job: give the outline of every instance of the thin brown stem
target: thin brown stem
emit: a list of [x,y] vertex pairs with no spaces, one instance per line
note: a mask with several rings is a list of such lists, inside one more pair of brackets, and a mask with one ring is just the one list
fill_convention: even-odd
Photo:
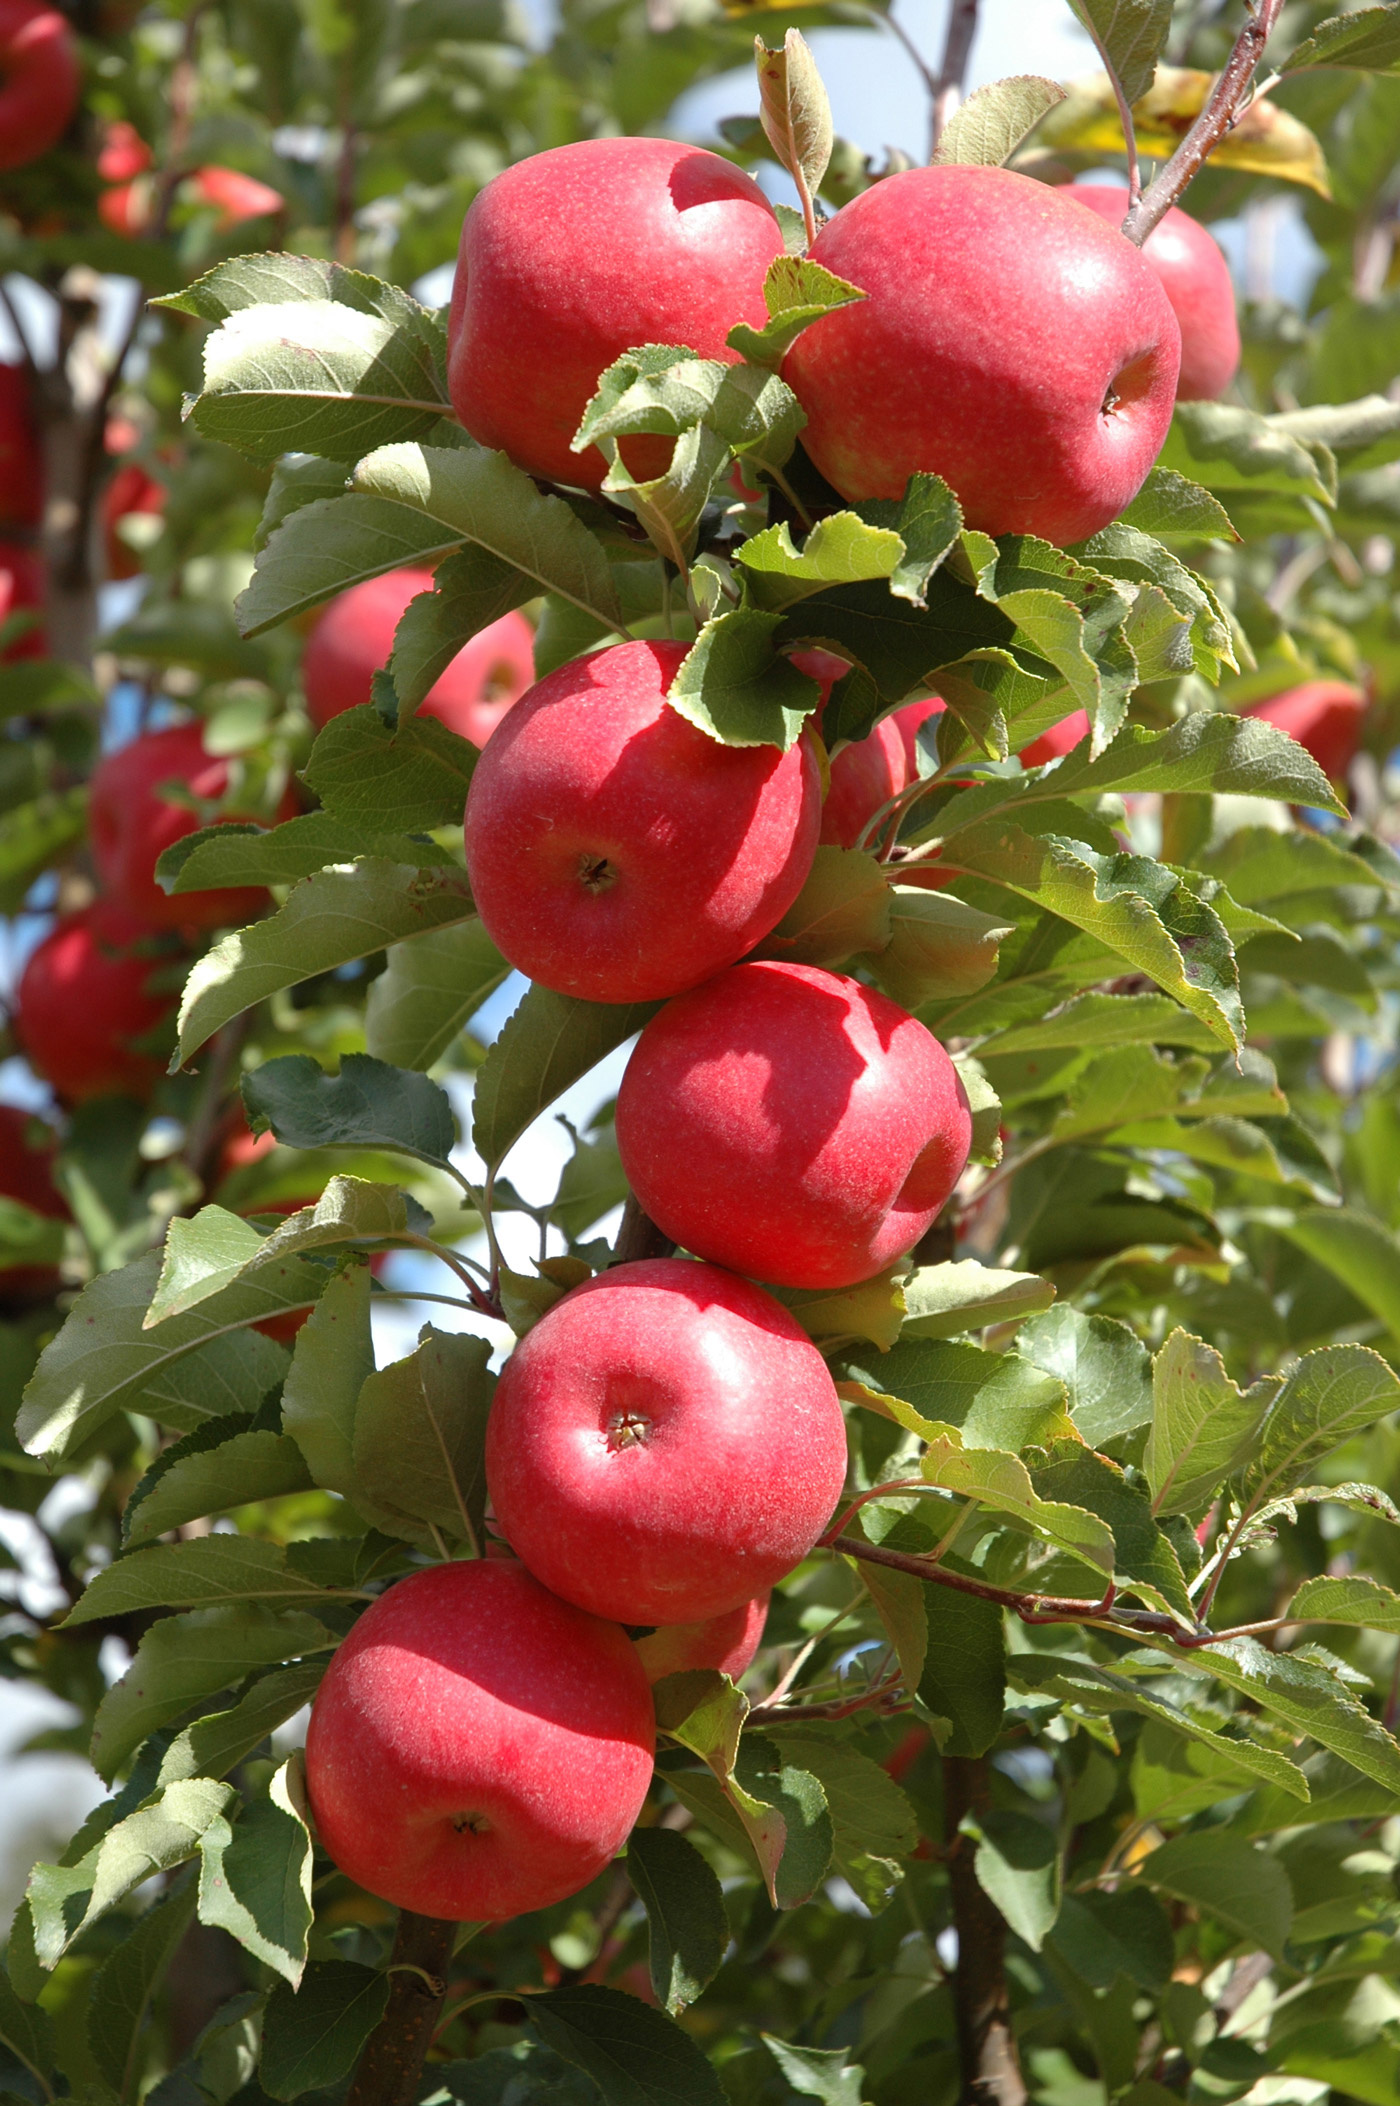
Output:
[[1167,211],[1179,199],[1212,152],[1237,120],[1249,99],[1253,78],[1285,0],[1251,0],[1250,15],[1207,101],[1179,145],[1124,220],[1122,232],[1140,248]]
[[952,0],[940,68],[934,89],[931,115],[930,160],[936,152],[946,126],[961,102],[972,47],[978,24],[979,0]]
[[991,1772],[986,1757],[943,1757],[944,1839],[958,1951],[953,1983],[954,2012],[962,2077],[958,2106],[1025,2106],[1027,2094],[1011,2020],[1009,1989],[1005,1966],[1006,1923],[976,1876],[974,1838],[962,1832],[962,1822],[991,1809]]
[[424,2059],[431,2044],[447,1987],[447,1973],[458,1931],[458,1924],[405,1911],[400,1913],[389,1969],[389,1996],[386,2011],[364,2048],[348,2093],[346,2106],[412,2106],[417,2097]]
[[621,1224],[610,1263],[614,1266],[642,1260],[666,1257],[673,1253],[675,1245],[644,1212],[635,1196],[629,1193],[624,1206]]

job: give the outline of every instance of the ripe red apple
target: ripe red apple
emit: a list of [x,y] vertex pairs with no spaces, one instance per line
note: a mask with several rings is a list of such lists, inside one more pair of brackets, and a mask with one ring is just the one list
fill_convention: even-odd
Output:
[[[602,372],[629,348],[656,343],[687,347],[708,358],[734,362],[725,335],[740,320],[762,327],[767,315],[761,288],[769,262],[783,253],[783,237],[772,208],[751,178],[716,155],[668,139],[632,137],[583,140],[535,154],[497,175],[474,200],[464,222],[449,322],[448,381],[454,408],[471,436],[542,478],[596,489],[607,470],[601,451],[573,454],[569,447]],[[669,461],[672,440],[627,441],[624,455],[635,474],[659,475]]]
[[131,515],[158,515],[164,512],[167,492],[164,485],[154,479],[139,462],[129,461],[119,466],[107,482],[102,494],[101,513],[108,578],[116,581],[140,575],[142,567],[139,557],[117,531],[120,521]]
[[[397,624],[411,600],[433,588],[431,571],[406,567],[366,580],[331,601],[315,620],[302,660],[302,678],[308,713],[319,728],[344,711],[370,703],[373,672],[388,665]],[[435,718],[482,748],[500,720],[534,680],[533,631],[523,614],[512,611],[471,638],[431,689],[418,712]]]
[[676,1244],[735,1271],[792,1287],[842,1287],[872,1277],[914,1246],[949,1197],[967,1159],[972,1121],[964,1087],[945,1050],[924,1026],[883,996],[849,978],[799,964],[753,961],[736,967],[667,1005],[644,1029],[625,1072],[616,1108],[616,1137],[626,1176],[643,1209]]
[[760,1646],[767,1617],[770,1595],[768,1591],[720,1615],[700,1622],[660,1626],[635,1642],[651,1685],[672,1674],[699,1669],[715,1669],[737,1682],[750,1665]]
[[41,523],[44,507],[44,479],[42,449],[28,377],[22,364],[0,363],[0,532],[14,528],[33,529]]
[[[0,540],[0,627],[12,616],[43,611],[46,599],[46,572],[41,556],[32,548],[21,543]],[[42,621],[28,626],[0,649],[0,664],[43,656],[47,648]]]
[[[1232,279],[1224,254],[1205,226],[1179,209],[1171,206],[1145,242],[1140,253],[1159,277],[1178,320],[1182,342],[1180,371],[1176,390],[1177,400],[1208,400],[1220,397],[1234,377],[1240,362],[1240,339]],[[1066,186],[1060,194],[1074,199],[1119,230],[1130,205],[1127,187],[1095,183]]]
[[819,469],[846,499],[900,498],[915,471],[936,471],[956,490],[970,526],[993,534],[1034,533],[1060,545],[1082,539],[1114,520],[1140,488],[1163,442],[1172,413],[1180,352],[1178,325],[1159,280],[1132,244],[1054,190],[1001,168],[950,166],[904,170],[857,196],[821,229],[811,257],[870,296],[822,319],[798,337],[782,368],[809,418],[801,442]]
[[496,1517],[517,1555],[544,1584],[593,1613],[645,1624],[694,1623],[737,1609],[787,1573],[809,1553],[832,1514],[844,1483],[847,1453],[842,1411],[826,1363],[790,1315],[760,1289],[712,1266],[667,1259],[624,1264],[586,1281],[555,1304],[514,1350],[498,1382],[487,1430],[485,1476]]
[[921,725],[945,706],[939,698],[910,703],[881,721],[870,735],[840,750],[830,764],[830,787],[823,808],[821,842],[854,848],[875,814],[890,800],[918,779],[917,735]]
[[108,229],[124,238],[136,238],[145,232],[153,221],[155,204],[155,187],[149,176],[139,175],[128,181],[103,190],[97,200],[97,215]]
[[542,680],[517,703],[489,743],[473,775],[466,810],[466,854],[473,895],[487,930],[513,966],[552,989],[593,1000],[618,1003],[665,997],[705,979],[752,948],[791,907],[809,871],[820,825],[820,785],[815,755],[805,738],[783,755],[774,746],[724,747],[684,719],[664,698],[689,647],[679,643],[641,641],[619,645],[570,662]]
[[81,70],[75,41],[63,14],[39,0],[0,0],[0,172],[18,168],[46,153],[64,134],[77,107],[81,86]]
[[1351,684],[1335,679],[1312,680],[1251,706],[1243,714],[1270,722],[1302,745],[1332,781],[1343,781],[1358,750],[1368,705],[1365,693]]
[[1091,731],[1087,711],[1080,709],[1050,727],[1022,749],[1019,756],[1024,769],[1043,765],[1070,752]]
[[[207,753],[203,723],[193,722],[142,735],[104,758],[92,777],[88,823],[94,860],[113,899],[150,927],[200,929],[242,924],[256,917],[267,904],[267,891],[259,886],[166,894],[154,878],[155,861],[166,848],[201,828],[199,812],[162,794],[164,784],[181,784],[195,797],[212,803],[227,793],[230,761]],[[290,817],[296,803],[289,794],[279,816]],[[228,813],[226,819],[251,815]]]
[[591,1882],[612,1860],[642,1809],[652,1774],[656,1725],[646,1676],[626,1633],[549,1594],[519,1563],[492,1559],[441,1564],[398,1581],[365,1612],[334,1656],[314,1702],[306,1743],[306,1784],[320,1842],[343,1873],[367,1891],[401,1908],[450,1921],[496,1921],[548,1906]]
[[154,159],[153,151],[132,123],[125,120],[114,120],[105,126],[103,144],[96,159],[96,172],[104,182],[116,184],[128,183],[151,167]]
[[226,231],[247,220],[269,216],[284,209],[285,200],[280,193],[241,171],[219,166],[206,166],[198,169],[188,180],[188,190],[196,203],[216,208],[218,215],[216,226],[219,231]]
[[151,988],[150,981],[160,962],[143,942],[148,933],[142,924],[115,903],[101,899],[89,907],[60,918],[29,959],[18,985],[14,1017],[15,1032],[33,1068],[65,1103],[77,1103],[112,1093],[145,1098],[163,1071],[163,1061],[139,1050],[136,1044],[163,1023],[175,1006],[176,992]]
[[[68,1205],[54,1182],[53,1168],[58,1138],[45,1121],[18,1107],[0,1104],[0,1196],[16,1201],[47,1219],[66,1221],[70,1218]],[[11,1310],[54,1294],[61,1278],[58,1266],[9,1264],[0,1266],[0,1308]]]

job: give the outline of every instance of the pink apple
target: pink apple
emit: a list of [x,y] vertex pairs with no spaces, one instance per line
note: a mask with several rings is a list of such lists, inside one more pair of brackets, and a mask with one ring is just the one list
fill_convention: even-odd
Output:
[[1087,712],[1081,708],[1048,728],[1021,750],[1019,757],[1025,769],[1041,766],[1068,753],[1083,739],[1089,735],[1090,725]]
[[32,1066],[63,1102],[78,1103],[111,1093],[146,1098],[165,1068],[162,1060],[141,1050],[139,1044],[168,1018],[177,1000],[176,989],[151,986],[162,961],[152,954],[143,925],[113,902],[103,900],[59,919],[29,959],[18,985],[14,1017],[15,1033]]
[[[404,568],[366,580],[331,601],[316,619],[302,660],[302,678],[309,715],[319,727],[346,710],[370,703],[373,672],[388,665],[397,624],[412,599],[433,588],[433,574],[426,569]],[[437,719],[481,748],[497,724],[534,680],[533,630],[523,614],[512,611],[472,637],[447,667],[420,706],[419,713]]]
[[34,529],[41,523],[44,507],[44,477],[42,447],[28,375],[22,364],[0,363],[0,532],[11,528]]
[[1327,776],[1335,781],[1343,781],[1358,750],[1368,706],[1366,694],[1352,684],[1336,679],[1320,679],[1307,682],[1253,705],[1242,713],[1271,723],[1301,744]]
[[[1216,399],[1234,379],[1240,360],[1240,340],[1232,278],[1223,252],[1207,229],[1180,209],[1171,206],[1143,246],[1141,254],[1157,274],[1176,315],[1182,338],[1181,363],[1176,393],[1178,400]],[[1119,230],[1130,205],[1127,187],[1095,183],[1067,186],[1060,194],[1074,199]]]
[[496,1516],[514,1550],[542,1583],[594,1613],[637,1624],[690,1624],[740,1608],[803,1560],[830,1519],[844,1483],[847,1455],[843,1417],[831,1377],[818,1351],[785,1310],[761,1290],[712,1266],[667,1259],[624,1264],[585,1282],[556,1303],[515,1349],[500,1377],[487,1429],[486,1476]]
[[644,1029],[625,1072],[616,1109],[617,1140],[626,1176],[643,1209],[674,1242],[717,1264],[786,1286],[841,1287],[872,1277],[912,1248],[944,1205],[964,1167],[971,1142],[969,1102],[952,1061],[925,1027],[886,998],[851,979],[804,965],[755,961],[742,964],[666,1006]]
[[917,739],[920,726],[946,706],[936,698],[906,705],[892,715],[884,718],[866,738],[840,749],[830,764],[830,787],[823,808],[821,842],[854,848],[871,820],[884,805],[919,778]]
[[[65,1221],[70,1218],[68,1205],[54,1182],[53,1169],[57,1148],[57,1136],[46,1122],[14,1105],[0,1105],[0,1196],[18,1202],[46,1219]],[[0,1264],[0,1309],[11,1311],[33,1301],[51,1296],[60,1285],[60,1268],[50,1265]]]
[[[630,137],[583,140],[535,154],[497,175],[474,200],[463,226],[449,325],[448,383],[456,413],[472,436],[541,478],[596,489],[607,469],[600,450],[574,454],[569,447],[602,372],[629,348],[658,343],[686,347],[706,357],[734,362],[725,335],[740,320],[762,327],[767,315],[761,287],[769,263],[783,253],[783,235],[771,207],[751,178],[718,156],[672,140]],[[670,439],[626,441],[623,451],[635,474],[658,475],[670,460]]]
[[125,120],[114,120],[105,125],[102,146],[96,158],[96,172],[104,182],[117,184],[128,183],[152,167],[154,159],[153,151],[132,123]]
[[280,193],[241,171],[219,165],[198,168],[189,180],[188,187],[195,203],[216,208],[218,230],[225,231],[248,220],[270,216],[283,210],[286,201]]
[[478,1560],[437,1565],[397,1582],[368,1609],[335,1654],[314,1703],[306,1744],[306,1784],[320,1842],[342,1872],[373,1895],[404,1909],[450,1921],[497,1921],[551,1905],[590,1883],[613,1859],[641,1810],[652,1776],[655,1724],[647,1679],[627,1634],[552,1596],[514,1561]]
[[34,161],[59,142],[77,109],[81,86],[81,72],[75,39],[63,14],[39,0],[0,0],[0,171],[12,170]]
[[689,647],[679,643],[641,641],[619,645],[570,662],[544,678],[517,703],[485,749],[473,775],[466,810],[466,855],[473,896],[488,932],[514,967],[548,987],[592,1000],[618,1003],[661,998],[702,981],[752,948],[791,907],[811,867],[820,823],[820,786],[815,754],[805,738],[784,754],[771,746],[725,747],[670,708],[665,698]]
[[761,1643],[767,1617],[770,1596],[767,1592],[718,1616],[700,1622],[660,1626],[635,1642],[651,1685],[672,1674],[702,1669],[717,1670],[737,1682],[752,1662]]
[[[199,829],[204,822],[196,810],[163,794],[165,785],[181,785],[192,797],[212,803],[224,797],[230,780],[230,761],[207,753],[203,723],[192,722],[144,734],[104,758],[91,778],[89,824],[94,862],[113,899],[150,927],[198,929],[243,924],[261,913],[269,901],[266,889],[255,886],[166,894],[154,876],[155,863],[165,849]],[[295,798],[287,795],[278,816],[286,819],[295,812]]]
[[821,229],[811,259],[864,290],[869,298],[823,318],[798,337],[782,368],[809,418],[801,442],[819,469],[846,500],[901,497],[915,471],[936,471],[956,490],[970,526],[994,535],[1034,533],[1060,545],[1082,539],[1112,521],[1135,495],[1156,458],[1171,419],[1180,353],[1178,324],[1158,278],[1134,246],[1062,195],[1027,178],[999,168],[952,166],[906,170],[858,195]]

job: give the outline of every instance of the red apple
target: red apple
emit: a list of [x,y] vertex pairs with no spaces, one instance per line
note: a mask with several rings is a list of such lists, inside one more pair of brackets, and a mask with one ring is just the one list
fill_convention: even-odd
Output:
[[151,178],[143,175],[101,191],[97,201],[98,216],[108,229],[124,238],[136,238],[148,229],[154,216],[155,192]]
[[[0,626],[13,616],[43,610],[46,598],[46,571],[41,557],[33,548],[20,543],[0,540]],[[0,650],[0,663],[43,656],[47,650],[43,623],[31,624]]]
[[14,1016],[16,1035],[33,1068],[64,1102],[77,1103],[112,1093],[145,1098],[163,1071],[163,1061],[138,1049],[137,1044],[167,1019],[176,1003],[175,990],[154,990],[149,983],[160,963],[141,942],[147,933],[142,924],[113,902],[100,900],[89,907],[60,918],[29,959],[19,983]]
[[1068,753],[1089,734],[1090,726],[1087,711],[1080,709],[1051,726],[1021,750],[1019,757],[1025,769],[1041,766]]
[[700,1622],[660,1626],[635,1642],[651,1685],[672,1674],[699,1669],[715,1669],[737,1682],[752,1662],[761,1643],[771,1595],[767,1592],[718,1616]]
[[[1238,369],[1241,350],[1233,284],[1226,259],[1215,239],[1202,224],[1174,206],[1170,208],[1143,245],[1141,254],[1158,276],[1177,317],[1182,339],[1181,362],[1176,394],[1178,400],[1210,400],[1222,395]],[[1126,187],[1095,183],[1067,186],[1060,194],[1074,199],[1120,230],[1130,203]]]
[[1368,705],[1365,693],[1349,683],[1334,679],[1312,680],[1251,706],[1243,714],[1270,722],[1302,745],[1332,781],[1343,781],[1358,750]]
[[0,363],[0,531],[16,528],[33,529],[41,523],[44,507],[44,478],[42,448],[28,376],[22,364]]
[[593,1613],[645,1624],[694,1623],[740,1608],[803,1560],[830,1519],[844,1483],[847,1455],[843,1416],[826,1363],[790,1315],[761,1290],[712,1266],[664,1259],[620,1265],[587,1281],[557,1302],[516,1347],[498,1381],[487,1430],[485,1475],[497,1519],[516,1553],[544,1584]]
[[[192,796],[212,803],[226,795],[231,763],[206,751],[204,724],[193,722],[142,735],[103,759],[91,781],[89,824],[94,862],[113,899],[150,927],[199,929],[242,924],[256,917],[267,904],[268,892],[259,886],[166,894],[154,878],[155,861],[166,848],[201,828],[199,812],[162,794],[164,784],[181,784]],[[289,817],[296,806],[289,795],[279,816]],[[225,819],[252,815],[227,813]]]
[[225,231],[247,220],[269,216],[284,209],[285,200],[280,193],[241,171],[216,165],[199,168],[188,180],[188,189],[197,204],[215,207],[218,214],[217,225],[218,231]]
[[101,511],[108,578],[116,581],[140,575],[142,566],[138,556],[117,531],[120,520],[133,515],[159,515],[164,511],[167,493],[164,485],[154,479],[139,462],[129,461],[119,466],[107,482],[102,494]]
[[821,821],[816,757],[805,738],[784,754],[772,746],[726,747],[688,722],[664,699],[688,648],[684,643],[625,643],[570,662],[542,680],[517,703],[491,740],[473,774],[466,810],[466,854],[473,895],[487,930],[513,966],[550,988],[592,1000],[617,1003],[663,998],[709,977],[753,947],[791,907],[809,871]]
[[1159,280],[1133,245],[1054,190],[1002,168],[951,166],[904,170],[857,196],[821,229],[811,259],[867,292],[868,298],[823,318],[798,337],[782,368],[809,418],[801,442],[819,469],[845,499],[900,498],[915,471],[935,471],[953,485],[970,526],[994,534],[1034,533],[1060,545],[1084,538],[1113,520],[1139,490],[1162,444],[1171,418],[1180,353],[1178,325]]
[[[432,589],[434,576],[427,569],[404,568],[365,581],[333,599],[319,615],[309,637],[301,665],[308,714],[319,728],[345,710],[370,704],[373,673],[388,664],[398,621],[413,598]],[[470,638],[421,703],[419,713],[435,718],[482,748],[501,719],[534,680],[533,630],[523,614],[511,612]]]
[[643,1209],[672,1240],[699,1256],[759,1278],[794,1287],[842,1287],[870,1278],[913,1247],[943,1207],[964,1167],[971,1142],[971,1116],[963,1085],[945,1050],[924,1026],[885,997],[851,979],[804,965],[754,961],[736,967],[666,1006],[644,1029],[625,1072],[616,1108],[616,1137],[626,1176]]
[[154,156],[151,148],[131,123],[125,120],[114,120],[105,126],[103,144],[96,159],[96,172],[104,182],[116,184],[128,183],[152,167]]
[[[11,1105],[0,1105],[0,1196],[18,1202],[46,1219],[65,1221],[70,1218],[68,1205],[54,1182],[53,1167],[58,1140],[51,1126],[31,1113]],[[0,1308],[10,1310],[54,1294],[61,1280],[58,1266],[9,1264],[0,1266]]]
[[[463,228],[449,323],[448,385],[457,414],[472,436],[542,478],[596,489],[607,469],[600,450],[574,454],[569,447],[602,372],[629,348],[658,343],[687,347],[708,358],[734,362],[725,335],[740,320],[762,327],[767,315],[761,288],[769,262],[783,253],[783,235],[771,207],[751,178],[716,155],[667,139],[629,137],[579,141],[535,154],[498,174],[473,201]],[[625,443],[627,463],[641,476],[663,472],[673,441],[657,438]]]
[[441,1564],[398,1581],[367,1610],[334,1655],[313,1706],[305,1750],[308,1795],[320,1842],[342,1872],[370,1893],[401,1908],[450,1921],[497,1921],[549,1906],[591,1882],[612,1860],[642,1809],[652,1774],[656,1725],[646,1676],[626,1633],[549,1594],[520,1564],[492,1559]]
[[919,778],[917,739],[920,725],[946,706],[938,698],[908,704],[880,722],[869,736],[840,750],[831,762],[829,790],[823,808],[821,842],[854,848],[877,811]]
[[0,0],[0,172],[21,167],[43,155],[61,139],[77,108],[81,85],[81,72],[76,44],[63,14],[39,0]]

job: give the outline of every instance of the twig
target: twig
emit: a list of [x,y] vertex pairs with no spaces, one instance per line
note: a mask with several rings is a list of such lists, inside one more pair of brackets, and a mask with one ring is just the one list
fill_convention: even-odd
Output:
[[643,1260],[667,1257],[674,1251],[675,1245],[644,1212],[635,1196],[629,1192],[623,1211],[622,1220],[610,1264],[614,1266]]
[[1140,248],[1167,211],[1175,203],[1241,113],[1248,98],[1251,83],[1285,0],[1251,0],[1250,18],[1237,39],[1230,56],[1202,110],[1145,193],[1130,210],[1121,228],[1125,236]]
[[389,1995],[385,2014],[369,2037],[352,2080],[345,2106],[410,2106],[417,2097],[424,2059],[430,2045],[446,1991],[446,1978],[458,1931],[457,1923],[404,1911],[400,1913],[389,1969]]
[[1138,148],[1131,104],[1105,44],[1088,13],[1075,11],[1082,27],[1086,29],[1098,52],[1114,94],[1124,135],[1127,158],[1130,208],[1137,205],[1141,195],[1141,176]]
[[979,0],[952,0],[939,73],[933,96],[930,136],[930,160],[936,151],[944,130],[960,104],[973,43],[978,25]]

